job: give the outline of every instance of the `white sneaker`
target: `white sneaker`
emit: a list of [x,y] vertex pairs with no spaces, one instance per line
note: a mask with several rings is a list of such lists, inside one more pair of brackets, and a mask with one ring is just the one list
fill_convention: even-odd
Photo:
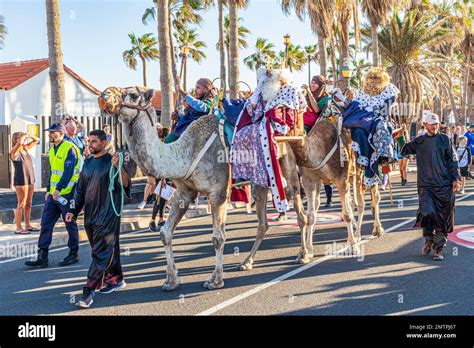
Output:
[[145,202],[147,201],[143,201],[138,205],[138,209],[143,210],[145,207],[147,203]]
[[460,194],[465,194],[465,190],[462,190],[461,192],[460,190]]

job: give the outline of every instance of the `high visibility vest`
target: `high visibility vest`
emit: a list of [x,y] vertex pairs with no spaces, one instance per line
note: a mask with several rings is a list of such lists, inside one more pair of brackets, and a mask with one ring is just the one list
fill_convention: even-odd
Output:
[[67,141],[63,141],[55,153],[54,149],[52,146],[49,151],[49,160],[51,169],[50,186],[50,194],[53,194],[64,172],[64,165],[69,151],[72,147],[76,150],[77,156],[77,162],[74,168],[74,173],[70,181],[66,187],[60,191],[59,195],[65,195],[71,193],[75,184],[76,184],[79,178],[80,168],[80,150],[72,143]]

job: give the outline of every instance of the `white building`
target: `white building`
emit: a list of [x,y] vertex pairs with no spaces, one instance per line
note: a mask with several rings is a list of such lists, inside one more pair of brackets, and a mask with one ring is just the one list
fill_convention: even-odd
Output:
[[[1,136],[5,144],[5,128],[1,125],[10,125],[9,135],[19,131],[27,131],[27,124],[39,124],[41,130],[41,119],[36,117],[47,116],[51,115],[51,91],[49,73],[49,59],[38,59],[36,60],[20,61],[0,64],[0,128],[3,128]],[[78,116],[100,116],[100,110],[98,106],[98,99],[99,91],[64,64],[65,76],[65,98],[66,112],[71,115]],[[11,169],[6,150],[10,146],[2,146],[4,153],[0,153],[0,187],[6,187],[5,183],[12,181],[7,179],[11,174]],[[35,169],[36,187],[41,187],[41,145],[29,152],[33,158]],[[40,138],[45,139],[44,135],[40,133]]]

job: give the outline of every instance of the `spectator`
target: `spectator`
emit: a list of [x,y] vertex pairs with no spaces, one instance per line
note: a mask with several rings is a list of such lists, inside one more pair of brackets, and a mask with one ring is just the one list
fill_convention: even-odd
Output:
[[459,136],[459,145],[457,148],[457,154],[458,156],[462,182],[461,194],[465,194],[465,181],[468,176],[468,167],[472,160],[472,156],[471,149],[467,145],[467,138],[463,136]]
[[[43,268],[48,266],[48,251],[52,241],[53,228],[61,215],[64,221],[68,208],[68,204],[73,197],[75,186],[79,177],[79,165],[80,151],[73,143],[64,140],[65,129],[61,124],[57,123],[45,130],[49,132],[49,139],[52,146],[49,151],[50,177],[45,198],[45,202],[41,219],[41,229],[38,244],[38,255],[36,261],[25,261],[26,266]],[[65,221],[66,228],[68,232],[69,236],[68,246],[70,250],[68,255],[59,263],[59,267],[73,264],[79,262],[78,253],[79,246],[78,227],[75,221],[69,222]]]
[[[34,231],[39,231],[39,229],[32,226],[30,222],[32,201],[33,197],[35,180],[32,159],[28,151],[32,148],[40,141],[38,137],[21,132],[15,132],[12,137],[12,148],[10,153],[10,157],[13,163],[14,171],[14,185],[17,195],[17,200],[18,202],[15,217],[16,229],[15,234],[28,234]],[[22,219],[24,215],[25,228],[22,227]],[[30,137],[32,141],[28,141]]]
[[426,134],[426,130],[424,125],[423,124],[417,134],[417,136],[421,136]]
[[[471,123],[470,128],[464,135],[467,139],[467,145],[470,149],[472,155],[474,152],[474,124],[472,124]],[[471,178],[472,165],[474,164],[474,157],[473,159],[469,165],[468,170],[468,175],[467,179],[470,180]]]
[[447,136],[439,133],[439,118],[436,114],[430,113],[425,117],[425,126],[428,133],[405,145],[401,151],[402,155],[417,155],[417,179],[419,207],[415,226],[422,227],[425,240],[421,253],[428,255],[433,247],[434,250],[433,260],[444,260],[443,249],[447,245],[448,234],[454,230],[454,216],[455,194],[461,187],[461,179],[456,152],[451,142]]
[[[154,203],[151,220],[149,226],[150,231],[156,232],[160,230],[157,228],[156,219],[157,214],[159,214],[159,220],[158,225],[159,227],[163,226],[166,222],[164,218],[164,211],[167,201],[161,197],[157,198]],[[158,135],[163,142],[169,134],[169,128],[158,126],[157,131]],[[164,184],[170,184],[169,180],[165,179]]]
[[401,154],[401,150],[405,144],[409,141],[409,135],[405,123],[403,123],[401,127],[393,132],[394,139],[397,145],[397,155],[399,164],[399,168],[401,177],[401,185],[406,187],[407,181],[407,165],[410,159],[409,156],[405,156]]
[[84,137],[83,133],[85,129],[84,125],[75,118],[71,116],[66,116],[63,121],[65,126],[66,132],[64,139],[73,143],[80,151],[81,155],[85,154],[84,153],[85,147]]
[[454,146],[457,146],[458,144],[458,134],[456,130],[456,127],[452,126],[454,127],[451,127],[451,133],[450,131],[451,137],[451,139]]
[[106,151],[107,152],[111,154],[115,153],[115,149],[113,135],[111,134],[110,125],[106,124],[104,124],[103,129],[106,135],[107,140]]

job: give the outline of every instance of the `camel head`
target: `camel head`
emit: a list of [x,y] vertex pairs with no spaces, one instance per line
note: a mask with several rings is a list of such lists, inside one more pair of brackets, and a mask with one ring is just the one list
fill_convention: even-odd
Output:
[[133,125],[138,119],[141,113],[145,113],[149,118],[152,128],[154,125],[155,111],[151,105],[151,101],[155,93],[153,89],[145,89],[141,87],[129,87],[125,88],[109,87],[103,91],[99,97],[99,108],[110,115],[115,115],[121,123],[129,125],[131,135]]

